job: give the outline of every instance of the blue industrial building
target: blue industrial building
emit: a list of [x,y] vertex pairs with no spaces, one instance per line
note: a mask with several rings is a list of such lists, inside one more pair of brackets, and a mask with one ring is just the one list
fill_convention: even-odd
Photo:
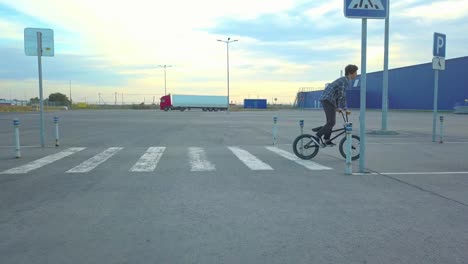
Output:
[[[389,109],[409,109],[428,110],[433,109],[434,87],[434,71],[431,63],[417,65],[399,68],[389,70],[388,101]],[[439,82],[438,105],[438,110],[453,110],[455,106],[466,104],[468,97],[468,56],[446,60],[446,69],[443,71],[439,71]],[[374,109],[381,109],[382,103],[383,71],[367,73],[367,83],[366,102],[367,108]],[[295,106],[299,108],[321,108],[319,101],[322,90],[318,91],[300,91],[297,95]],[[359,78],[353,84],[347,92],[347,103],[349,108],[360,108],[360,85]]]
[[267,109],[267,100],[265,99],[244,99],[244,108],[247,109]]

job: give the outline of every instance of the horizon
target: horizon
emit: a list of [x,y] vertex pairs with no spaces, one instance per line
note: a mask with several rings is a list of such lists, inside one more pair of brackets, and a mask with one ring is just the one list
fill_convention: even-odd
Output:
[[[70,0],[59,2],[46,0],[36,3],[26,0],[9,1],[0,0],[0,29],[4,32],[0,38],[0,98],[26,100],[38,96],[37,57],[26,56],[24,52],[24,27],[49,28],[54,30],[55,56],[42,58],[45,99],[51,93],[59,92],[68,95],[71,86],[73,102],[114,102],[116,93],[129,102],[141,102],[163,97],[165,88],[164,69],[157,65],[172,65],[166,69],[167,93],[178,94],[226,95],[226,44],[216,40],[237,40],[229,45],[230,100],[239,103],[246,99],[267,99],[278,98],[278,104],[294,102],[296,94],[303,86],[318,90],[339,77],[346,64],[354,64],[361,68],[361,20],[344,18],[342,0],[323,1],[236,1],[234,5],[229,1],[200,0],[195,3],[181,0],[170,2],[137,0],[131,1],[114,1]],[[459,33],[468,30],[468,0],[432,1],[409,0],[405,1],[390,1],[390,33],[389,70],[432,62],[433,32],[447,34],[447,60],[467,56],[468,35]],[[367,72],[383,71],[384,19],[368,19]]]

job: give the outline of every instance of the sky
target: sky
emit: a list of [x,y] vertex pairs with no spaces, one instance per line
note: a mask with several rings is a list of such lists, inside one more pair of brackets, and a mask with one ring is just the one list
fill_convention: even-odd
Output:
[[[229,92],[232,103],[242,103],[244,98],[274,100],[278,103],[292,103],[301,88],[319,90],[338,77],[347,64],[354,64],[361,68],[361,19],[345,18],[343,12],[344,0],[199,0],[195,1],[185,0],[112,0],[0,0],[0,98],[26,100],[39,96],[37,57],[24,55],[24,28],[45,28],[54,30],[54,57],[42,57],[44,97],[56,92],[72,95],[73,102],[118,104],[158,102],[165,92],[175,94],[227,95],[227,44],[216,40],[239,40],[229,44]],[[468,56],[468,0],[390,0],[390,34],[389,69],[432,62],[433,32],[447,34],[446,59]],[[383,67],[384,41],[384,19],[369,19],[367,31],[367,72],[381,71]],[[159,65],[168,65],[165,79],[164,68]]]

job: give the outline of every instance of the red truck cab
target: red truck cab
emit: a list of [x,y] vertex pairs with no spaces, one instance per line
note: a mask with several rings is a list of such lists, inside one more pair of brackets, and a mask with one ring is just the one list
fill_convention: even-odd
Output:
[[169,95],[165,95],[160,98],[160,110],[168,111],[172,107],[171,96]]

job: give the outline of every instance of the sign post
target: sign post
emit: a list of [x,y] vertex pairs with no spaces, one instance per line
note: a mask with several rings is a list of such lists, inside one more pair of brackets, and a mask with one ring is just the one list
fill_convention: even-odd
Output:
[[362,20],[361,58],[361,78],[360,101],[360,172],[365,173],[365,165],[366,157],[365,153],[366,147],[366,94],[366,74],[367,32],[367,19],[384,19],[388,17],[389,4],[389,0],[344,0],[344,15],[348,18],[361,18]]
[[389,54],[389,16],[390,12],[388,9],[388,15],[386,19],[385,20],[385,27],[384,50],[384,65],[383,78],[382,101],[382,113],[381,130],[383,131],[387,131],[388,115],[388,76]]
[[49,29],[31,28],[24,28],[24,38],[25,52],[26,56],[37,56],[38,58],[39,89],[40,109],[40,137],[41,147],[45,147],[44,138],[44,113],[43,96],[42,73],[42,56],[54,56],[54,39],[53,30]]
[[432,138],[432,142],[436,142],[436,127],[437,123],[438,101],[438,88],[439,70],[445,70],[445,62],[446,40],[446,35],[439,33],[434,33],[433,48],[433,68],[435,72],[434,85],[434,96],[433,119],[433,125]]

